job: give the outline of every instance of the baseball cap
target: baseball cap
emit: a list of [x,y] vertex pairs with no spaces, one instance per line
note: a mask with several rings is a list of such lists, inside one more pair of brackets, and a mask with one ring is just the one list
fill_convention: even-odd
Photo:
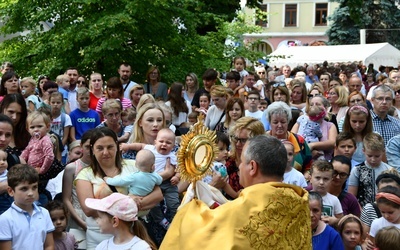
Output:
[[124,221],[137,221],[137,216],[138,210],[136,202],[129,196],[118,193],[112,193],[112,194],[102,199],[98,199],[88,198],[85,201],[86,206],[93,209],[100,211],[105,212],[120,219]]

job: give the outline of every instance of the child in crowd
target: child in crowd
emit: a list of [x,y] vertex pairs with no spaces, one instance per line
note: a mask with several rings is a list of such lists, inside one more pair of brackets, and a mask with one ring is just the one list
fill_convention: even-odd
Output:
[[239,93],[238,92],[239,89],[241,76],[240,76],[239,72],[235,71],[231,71],[226,74],[226,87],[231,89],[233,92],[233,97],[239,97]]
[[354,167],[360,163],[355,162],[352,158],[353,155],[356,150],[356,143],[354,138],[350,133],[346,132],[340,132],[336,138],[335,148],[334,155],[343,155],[350,159],[351,161],[352,166],[350,167]]
[[198,112],[194,111],[192,112],[188,115],[188,122],[192,125],[193,125],[198,122],[197,118],[199,114]]
[[[230,142],[228,136],[224,133],[220,132],[216,132],[217,138],[216,142],[219,150],[218,154],[215,159],[211,168],[212,173],[218,172],[222,175],[220,176],[224,178],[227,176],[227,170],[225,164],[228,157],[228,153]],[[212,180],[212,175],[208,175],[203,178],[203,181],[207,183],[208,184],[210,184]]]
[[323,160],[317,160],[312,163],[310,171],[311,177],[312,190],[318,193],[322,196],[323,202],[323,213],[322,220],[330,225],[335,225],[342,216],[343,218],[343,212],[342,207],[338,198],[332,194],[328,193],[328,189],[333,177],[334,168],[330,162]]
[[50,138],[48,134],[50,126],[50,118],[46,114],[36,111],[35,111],[28,115],[27,120],[27,126],[28,130],[31,135],[31,138],[28,145],[21,154],[21,158],[28,162],[26,163],[36,169],[39,174],[43,174],[47,172],[50,168],[52,164],[55,157],[53,150],[53,145]]
[[[122,152],[123,151],[133,150],[138,151],[144,149],[150,150],[155,156],[155,170],[154,172],[158,173],[163,172],[168,158],[169,158],[171,165],[177,166],[177,159],[175,153],[172,152],[175,144],[175,134],[169,128],[164,128],[159,131],[155,141],[155,145],[146,144],[140,143],[122,144],[120,148]],[[168,209],[171,220],[172,220],[176,213],[177,209],[180,204],[178,191],[177,186],[179,182],[180,178],[177,172],[172,178],[168,180],[164,180],[160,186]],[[166,229],[169,229],[170,222],[166,219],[164,214],[162,211],[160,206],[155,206],[150,212],[155,221],[161,225]]]
[[[324,107],[322,106],[312,105],[314,106],[310,106],[309,111],[308,109],[307,115],[301,116],[297,119],[297,123],[299,124],[298,134],[304,137],[308,144],[309,143],[315,142],[319,142],[323,135],[322,134],[321,126],[320,125],[320,121],[324,119],[326,115],[326,111]],[[323,156],[323,151],[322,154]]]
[[400,237],[400,229],[397,229],[399,228],[393,226],[389,226],[382,229],[377,232],[375,239],[375,245],[377,250],[393,250],[398,248],[399,247]]
[[[7,171],[8,165],[7,159],[8,155],[6,151],[0,150],[0,183],[1,183],[7,182],[7,177],[8,169]],[[3,193],[5,194],[0,195],[0,215],[4,212],[9,208],[9,204],[12,203],[12,199],[7,193]]]
[[106,250],[111,249],[118,250],[133,249],[142,250],[157,249],[148,235],[146,230],[137,217],[138,209],[134,200],[129,196],[118,193],[112,193],[112,194],[102,199],[96,199],[88,198],[85,202],[86,206],[92,209],[97,210],[98,214],[97,222],[102,233],[114,235],[111,238],[103,241],[96,247],[96,250]]
[[372,203],[375,199],[376,191],[377,189],[375,183],[376,179],[382,172],[391,168],[390,166],[383,162],[382,163],[382,158],[385,152],[385,146],[383,138],[379,134],[375,133],[369,133],[364,137],[363,142],[363,151],[365,155],[366,160],[361,164],[353,168],[350,174],[348,192],[356,196],[359,202],[362,207],[368,203]]
[[294,168],[293,169],[294,159],[294,146],[290,141],[286,140],[282,141],[282,142],[285,147],[287,152],[287,156],[288,160],[283,179],[283,182],[289,184],[296,185],[305,188],[307,187],[307,182],[303,174],[299,171]]
[[240,56],[236,56],[233,60],[232,62],[234,69],[232,69],[236,71],[240,74],[240,78],[241,82],[243,82],[243,78],[249,74],[245,69],[246,67],[246,61],[244,57]]
[[55,228],[53,233],[54,243],[54,250],[68,250],[77,249],[78,245],[76,241],[74,236],[66,231],[67,226],[68,222],[68,211],[66,207],[59,201],[50,201],[46,206],[46,208],[50,214],[51,219]]
[[7,190],[10,196],[14,197],[14,201],[9,209],[0,216],[0,249],[53,249],[54,245],[53,237],[52,233],[55,229],[52,223],[49,213],[45,208],[37,206],[34,202],[38,196],[38,187],[39,175],[33,168],[25,164],[18,164],[13,166],[7,174],[8,180],[8,186]]
[[155,166],[155,156],[151,151],[146,149],[142,149],[137,153],[136,160],[136,167],[140,170],[123,177],[119,176],[112,178],[104,177],[104,179],[108,185],[117,186],[129,186],[129,194],[140,196],[145,196],[152,192],[155,185],[161,185],[163,179],[158,173],[154,172]]
[[100,124],[100,117],[97,112],[89,108],[90,98],[90,94],[88,88],[77,88],[77,97],[76,97],[78,104],[78,108],[71,112],[70,115],[72,126],[70,129],[70,135],[71,141],[79,140],[86,131],[92,129],[96,127]]
[[62,94],[58,92],[53,92],[50,96],[49,100],[51,108],[52,115],[51,130],[52,131],[59,136],[60,136],[64,149],[61,149],[62,153],[62,162],[66,164],[67,152],[68,152],[67,147],[67,143],[69,138],[70,130],[72,124],[70,116],[66,114],[61,112],[63,104]]
[[195,109],[195,111],[200,113],[201,112],[206,116],[211,102],[211,98],[210,94],[206,93],[202,93],[199,98],[199,103],[200,107]]
[[378,231],[384,227],[393,226],[400,229],[400,190],[397,188],[391,186],[387,186],[381,189],[380,189],[378,194],[376,195],[376,199],[377,205],[380,211],[383,216],[373,221],[371,227],[369,234],[369,239],[374,243],[374,239]]
[[262,111],[263,113],[265,109],[266,110],[268,106],[268,102],[266,100],[262,99],[261,99],[259,104],[258,105],[258,110]]
[[341,236],[345,249],[360,250],[361,250],[361,246],[360,245],[362,240],[363,234],[363,228],[362,224],[360,220],[357,216],[350,214],[341,218],[338,223],[338,230]]
[[42,100],[37,96],[35,94],[36,84],[35,80],[31,77],[26,77],[21,80],[20,84],[21,88],[21,94],[24,96],[26,103],[28,111],[34,111],[38,109],[41,105]]
[[356,142],[356,150],[351,159],[360,164],[366,160],[365,155],[363,151],[363,140],[366,135],[373,132],[373,125],[371,115],[366,105],[362,104],[357,104],[348,109],[344,120],[343,129],[344,132],[349,132],[354,138]]
[[119,138],[119,142],[127,142],[131,134],[133,129],[133,125],[135,121],[136,117],[136,112],[134,108],[127,108],[127,109],[122,111],[121,114],[121,118],[122,124],[124,127],[124,132],[122,136],[120,137]]
[[70,80],[68,76],[63,74],[62,75],[58,75],[56,79],[56,82],[59,87],[58,88],[58,92],[62,93],[63,97],[63,99],[67,101],[68,103],[68,94],[70,86]]

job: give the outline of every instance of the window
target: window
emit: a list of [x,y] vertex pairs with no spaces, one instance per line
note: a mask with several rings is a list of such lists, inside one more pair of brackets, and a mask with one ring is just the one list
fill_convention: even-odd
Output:
[[327,3],[317,3],[316,6],[315,21],[315,25],[318,26],[326,26],[327,24],[327,15],[328,11],[327,10],[328,8]]
[[267,6],[268,5],[264,4],[260,6],[259,9],[256,9],[256,20],[255,25],[257,25],[263,27],[267,27],[268,23],[267,18]]
[[297,26],[297,4],[286,4],[285,7],[285,27],[293,26]]

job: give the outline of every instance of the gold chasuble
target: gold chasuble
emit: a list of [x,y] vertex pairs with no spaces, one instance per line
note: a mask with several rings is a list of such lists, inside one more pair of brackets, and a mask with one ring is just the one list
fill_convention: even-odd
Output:
[[279,183],[265,183],[246,187],[240,194],[238,198],[212,209],[199,199],[193,199],[179,209],[159,249],[166,250],[202,250],[211,249],[215,250],[236,249],[244,250],[251,249],[289,250],[294,249],[311,250],[311,224],[308,200],[308,193],[300,187]]

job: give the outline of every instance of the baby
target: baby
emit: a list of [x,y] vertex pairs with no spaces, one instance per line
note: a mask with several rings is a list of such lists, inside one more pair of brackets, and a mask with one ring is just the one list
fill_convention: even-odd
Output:
[[8,169],[7,171],[8,165],[7,159],[8,155],[6,151],[0,150],[0,182],[2,182],[7,181],[7,177]]
[[140,196],[145,196],[152,192],[155,185],[160,185],[162,182],[162,177],[158,173],[154,172],[154,168],[155,158],[154,154],[150,150],[144,149],[139,151],[136,157],[136,167],[140,170],[138,171],[126,176],[118,176],[113,178],[103,177],[107,184],[115,186],[129,186],[129,194]]
[[28,130],[32,137],[31,138],[28,145],[25,149],[21,154],[21,158],[23,158],[27,163],[29,165],[35,168],[39,174],[43,174],[47,172],[50,168],[55,158],[53,150],[53,145],[49,136],[48,133],[50,129],[50,118],[45,114],[41,112],[35,111],[28,115],[27,120],[27,124]]
[[322,107],[316,106],[312,106],[309,108],[308,115],[308,120],[306,116],[302,116],[305,118],[300,120],[299,125],[299,130],[298,134],[299,134],[304,137],[304,139],[308,142],[306,143],[318,142],[322,137],[322,133],[319,121],[325,118],[326,112],[324,108]]

